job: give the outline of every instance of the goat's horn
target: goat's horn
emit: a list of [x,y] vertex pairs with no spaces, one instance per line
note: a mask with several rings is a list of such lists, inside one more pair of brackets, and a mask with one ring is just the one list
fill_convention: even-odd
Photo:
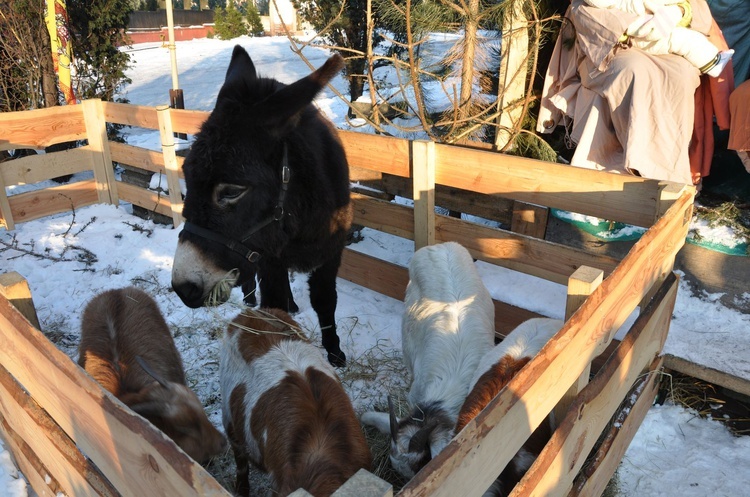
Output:
[[390,425],[390,431],[392,440],[395,442],[397,441],[397,433],[398,423],[394,408],[393,402],[391,396],[388,394],[389,419]]
[[155,372],[141,356],[137,355],[136,354],[135,359],[145,372],[149,375],[163,387],[168,388],[168,384],[160,375]]

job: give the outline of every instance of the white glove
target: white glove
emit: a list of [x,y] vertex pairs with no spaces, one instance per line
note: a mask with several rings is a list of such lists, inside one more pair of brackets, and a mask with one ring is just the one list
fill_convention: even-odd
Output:
[[668,37],[672,31],[682,19],[682,10],[676,5],[668,5],[670,6],[654,7],[656,9],[652,15],[645,15],[640,17],[627,28],[626,33],[629,36],[650,41],[656,41]]

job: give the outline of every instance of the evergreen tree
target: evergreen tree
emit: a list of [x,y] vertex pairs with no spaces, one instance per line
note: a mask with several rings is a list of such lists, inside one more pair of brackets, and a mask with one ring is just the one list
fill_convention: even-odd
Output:
[[218,37],[223,40],[227,40],[248,34],[248,28],[245,24],[241,12],[234,7],[234,2],[229,1],[226,8],[218,7],[215,11],[214,20],[215,28],[215,32]]
[[246,7],[247,12],[246,14],[246,18],[249,25],[249,34],[252,36],[262,36],[264,33],[264,29],[260,15],[254,4],[248,3]]
[[[366,59],[362,56],[353,55],[349,49],[355,52],[366,53],[367,47],[367,0],[295,0],[294,5],[300,17],[309,23],[321,34],[327,27],[324,37],[346,60],[345,71],[349,84],[350,99],[353,103],[363,94]],[[380,38],[376,36],[373,42],[373,46],[377,45]]]

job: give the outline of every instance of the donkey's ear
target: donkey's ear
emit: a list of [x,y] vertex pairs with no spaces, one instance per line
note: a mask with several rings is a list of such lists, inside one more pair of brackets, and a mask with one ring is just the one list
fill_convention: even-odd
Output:
[[279,90],[257,105],[254,111],[265,123],[271,126],[281,127],[309,104],[320,90],[343,68],[344,60],[339,54],[335,54],[327,60],[325,64],[309,75]]
[[224,85],[229,84],[250,79],[251,80],[257,77],[255,67],[250,57],[242,46],[236,45],[233,51],[230,63],[227,70]]

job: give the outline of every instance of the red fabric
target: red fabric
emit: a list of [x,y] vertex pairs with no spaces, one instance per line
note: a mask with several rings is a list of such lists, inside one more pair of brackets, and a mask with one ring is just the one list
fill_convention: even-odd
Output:
[[[709,175],[714,150],[713,119],[715,115],[718,127],[723,130],[730,129],[730,119],[729,96],[734,88],[734,81],[731,60],[724,69],[718,78],[712,78],[705,75],[701,76],[701,83],[695,94],[695,116],[693,133],[689,149],[690,166],[692,179],[694,184],[699,184],[702,178]],[[728,46],[716,22],[712,22],[708,37],[720,50],[727,50]]]

